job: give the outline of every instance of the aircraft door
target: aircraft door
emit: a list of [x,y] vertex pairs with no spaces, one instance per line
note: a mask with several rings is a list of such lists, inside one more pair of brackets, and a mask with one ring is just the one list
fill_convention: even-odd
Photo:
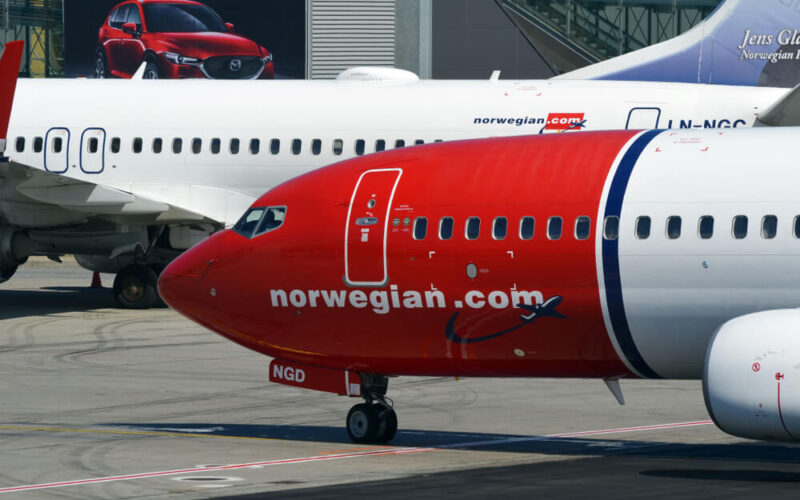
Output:
[[347,284],[353,286],[377,286],[384,285],[388,279],[386,247],[389,213],[396,188],[402,173],[402,169],[378,169],[364,172],[359,179],[352,196],[348,214],[345,241],[345,279]]
[[80,151],[80,165],[83,172],[88,173],[99,173],[103,171],[104,167],[105,143],[105,130],[97,128],[89,128],[84,131],[81,138]]
[[64,128],[53,128],[48,131],[46,135],[45,141],[44,162],[45,170],[55,173],[63,173],[68,170],[69,162],[69,156],[68,152],[70,137],[70,133],[68,129]]
[[633,130],[646,130],[657,129],[660,120],[661,108],[649,107],[647,108],[634,108],[630,110],[626,126],[626,129]]

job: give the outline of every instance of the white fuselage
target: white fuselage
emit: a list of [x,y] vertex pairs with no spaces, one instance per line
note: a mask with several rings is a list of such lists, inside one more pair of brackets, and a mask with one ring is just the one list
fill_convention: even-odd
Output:
[[[294,176],[359,154],[375,152],[383,140],[387,149],[423,142],[556,132],[570,125],[546,125],[553,120],[583,124],[573,129],[591,130],[637,128],[726,128],[752,126],[756,115],[784,95],[785,89],[774,89],[653,83],[559,81],[421,81],[417,82],[293,81],[111,81],[79,80],[20,80],[9,129],[7,155],[14,162],[115,189],[205,216],[228,226],[262,193]],[[15,209],[4,209],[0,216],[13,224],[23,225],[14,214]],[[50,227],[47,217],[37,217],[37,226]],[[182,139],[181,152],[173,152],[174,139]],[[161,152],[153,152],[156,139],[161,139]],[[58,153],[54,143],[60,136],[63,146]],[[238,154],[230,145],[238,139]],[[211,151],[218,138],[219,152]]]
[[[800,198],[796,190],[800,182],[800,172],[793,160],[799,128],[734,131],[718,134],[705,131],[665,131],[654,138],[638,159],[625,189],[620,216],[619,241],[619,276],[624,297],[624,312],[632,338],[642,357],[657,375],[666,378],[700,378],[709,338],[726,320],[758,311],[799,307],[800,297]],[[649,235],[636,231],[640,218],[649,218]],[[601,242],[598,238],[598,268],[603,270]]]

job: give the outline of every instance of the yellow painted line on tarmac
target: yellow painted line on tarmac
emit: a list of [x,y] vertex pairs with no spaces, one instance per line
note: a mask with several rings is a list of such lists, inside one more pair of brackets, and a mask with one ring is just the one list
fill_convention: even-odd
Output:
[[259,437],[237,436],[222,435],[199,433],[166,432],[152,431],[113,430],[109,429],[83,429],[48,427],[18,426],[0,426],[0,430],[52,432],[59,432],[97,434],[135,435],[146,436],[181,437],[217,438],[222,439],[255,440],[263,440],[276,441],[279,439],[273,438]]

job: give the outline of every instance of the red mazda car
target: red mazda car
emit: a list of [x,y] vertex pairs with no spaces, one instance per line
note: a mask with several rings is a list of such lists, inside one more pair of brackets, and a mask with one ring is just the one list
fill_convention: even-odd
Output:
[[111,12],[99,32],[96,60],[96,74],[98,78],[115,77],[130,78],[145,61],[145,78],[270,79],[274,77],[273,57],[270,52],[253,41],[234,33],[234,26],[229,23],[224,23],[214,11],[201,3],[187,0],[134,0],[119,4]]

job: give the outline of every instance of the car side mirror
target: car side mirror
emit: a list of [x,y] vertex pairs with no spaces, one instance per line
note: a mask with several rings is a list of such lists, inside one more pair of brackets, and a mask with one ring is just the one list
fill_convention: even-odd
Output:
[[235,25],[232,23],[228,23],[225,23],[226,28],[231,32],[235,32]]
[[139,34],[137,24],[135,23],[127,22],[122,25],[122,28],[123,32],[134,35],[138,35]]

